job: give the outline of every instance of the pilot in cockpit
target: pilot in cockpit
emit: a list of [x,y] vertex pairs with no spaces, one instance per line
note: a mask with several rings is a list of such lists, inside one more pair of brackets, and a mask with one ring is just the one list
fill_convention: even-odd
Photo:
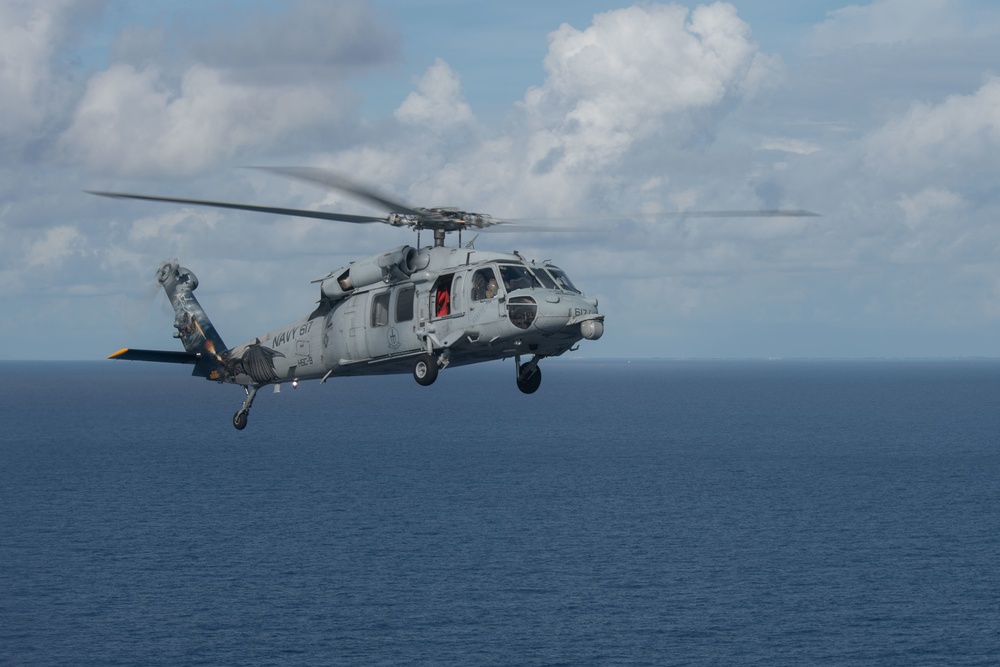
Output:
[[492,299],[498,294],[499,290],[498,283],[492,270],[488,269],[483,269],[476,272],[473,277],[472,298],[477,301]]

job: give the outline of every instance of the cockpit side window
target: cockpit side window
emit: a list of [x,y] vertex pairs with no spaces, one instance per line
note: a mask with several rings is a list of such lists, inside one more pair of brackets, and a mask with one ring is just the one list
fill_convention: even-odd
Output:
[[531,272],[524,266],[520,265],[509,265],[505,264],[500,266],[500,271],[504,286],[507,291],[512,291],[522,289],[540,288],[541,285]]
[[481,301],[491,299],[497,296],[499,291],[498,282],[494,271],[492,267],[478,269],[473,276],[472,283],[471,298],[475,301]]

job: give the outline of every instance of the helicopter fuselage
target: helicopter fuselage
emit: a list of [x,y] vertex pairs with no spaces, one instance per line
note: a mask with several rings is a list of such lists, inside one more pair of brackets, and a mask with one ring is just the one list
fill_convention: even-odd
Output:
[[[248,386],[342,376],[410,373],[417,358],[430,354],[441,368],[532,354],[537,359],[562,355],[584,339],[596,340],[603,334],[603,316],[598,312],[597,301],[583,295],[557,266],[526,261],[521,255],[454,247],[413,248],[406,246],[353,263],[316,281],[321,284],[320,306],[309,315],[229,350],[224,369],[209,378]],[[249,356],[257,356],[256,363],[245,363]]]

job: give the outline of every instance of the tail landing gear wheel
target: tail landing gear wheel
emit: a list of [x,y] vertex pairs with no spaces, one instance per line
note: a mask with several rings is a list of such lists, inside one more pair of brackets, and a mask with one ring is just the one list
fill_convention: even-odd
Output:
[[244,430],[247,424],[249,411],[258,390],[257,386],[252,387],[244,385],[244,389],[247,395],[247,399],[243,403],[240,410],[233,415],[233,426],[238,430]]
[[417,383],[423,386],[429,386],[436,380],[438,373],[438,366],[437,361],[433,355],[425,354],[417,358],[413,368],[413,375]]
[[[529,363],[521,364],[517,380],[517,387],[523,393],[528,394],[532,394],[539,388],[541,381],[541,370],[537,364]],[[535,367],[531,368],[532,364]]]

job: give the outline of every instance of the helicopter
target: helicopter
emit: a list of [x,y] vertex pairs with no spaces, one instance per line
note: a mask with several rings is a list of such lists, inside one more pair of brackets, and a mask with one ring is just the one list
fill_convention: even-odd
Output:
[[[194,273],[174,260],[162,263],[156,275],[174,310],[175,334],[185,351],[122,348],[108,358],[193,365],[192,375],[221,383],[241,384],[247,396],[231,419],[236,430],[245,430],[255,397],[263,386],[319,379],[324,384],[330,377],[411,373],[418,385],[431,386],[444,368],[514,358],[517,389],[528,395],[538,390],[542,377],[539,361],[577,349],[581,340],[596,341],[604,334],[604,315],[598,311],[598,300],[585,296],[558,265],[526,259],[518,252],[506,253],[474,249],[474,240],[463,246],[460,233],[519,223],[452,208],[417,208],[389,199],[382,194],[317,167],[268,167],[259,169],[343,191],[389,211],[383,217],[115,192],[86,191],[99,196],[222,208],[361,224],[381,223],[417,231],[417,246],[403,245],[350,263],[312,281],[319,289],[317,305],[308,315],[231,348],[226,345],[194,295],[199,282]],[[420,231],[432,231],[433,245],[420,247]],[[446,235],[458,232],[458,246],[446,246]]]
[[[236,430],[245,430],[255,397],[262,387],[318,379],[324,384],[330,377],[412,373],[417,384],[431,386],[444,368],[514,358],[516,387],[527,395],[539,390],[542,376],[539,361],[576,350],[582,340],[595,341],[603,337],[605,316],[598,311],[598,301],[579,290],[562,269],[548,260],[538,263],[519,254],[477,250],[473,240],[462,246],[462,232],[486,230],[499,225],[509,228],[526,227],[519,222],[448,207],[420,208],[401,203],[319,167],[253,167],[260,170],[344,192],[389,211],[385,217],[117,192],[86,191],[99,196],[211,207],[360,224],[381,223],[417,231],[416,247],[405,245],[352,262],[312,281],[320,287],[316,306],[309,315],[231,348],[225,344],[193,293],[200,283],[194,273],[174,260],[162,263],[156,275],[174,310],[174,335],[183,344],[184,352],[122,348],[108,358],[193,365],[192,375],[218,382],[241,385],[247,396],[231,420]],[[765,217],[803,217],[819,215],[801,208],[740,211],[692,211],[660,214],[656,217],[696,218]],[[433,233],[433,244],[422,248],[419,234],[427,229]],[[572,228],[527,226],[528,231],[579,231]],[[458,232],[458,245],[446,246],[446,235]]]

